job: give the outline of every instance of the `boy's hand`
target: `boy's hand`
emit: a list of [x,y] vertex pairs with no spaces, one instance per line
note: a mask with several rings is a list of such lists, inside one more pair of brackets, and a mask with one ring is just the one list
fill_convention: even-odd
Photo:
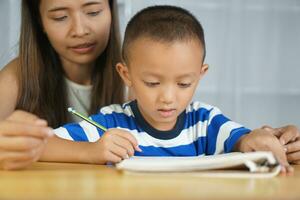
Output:
[[48,137],[53,135],[52,129],[47,126],[47,122],[30,113],[22,111],[14,111],[8,118],[0,122],[0,168],[8,170],[25,168],[33,162],[37,161],[41,155],[45,146]]
[[281,145],[279,141],[276,137],[276,136],[267,131],[263,129],[258,129],[254,130],[248,134],[241,137],[237,143],[235,147],[235,150],[243,152],[262,151],[271,151],[274,155],[282,167],[281,172],[285,173],[288,172],[288,173],[293,171],[293,169],[289,164],[287,160],[287,158],[283,145]]
[[[92,144],[92,152],[88,152],[92,158],[92,159],[88,160],[92,163],[103,164],[109,163],[107,162],[113,163],[117,163],[121,161],[134,155],[134,151],[138,151],[141,152],[142,150],[138,147],[138,143],[134,136],[128,132],[120,129],[109,129],[108,131],[104,133],[102,137],[96,142]],[[96,156],[91,156],[91,155],[95,155]]]
[[291,125],[287,125],[289,126],[286,126],[278,128],[273,128],[269,126],[263,126],[262,129],[266,130],[271,133],[275,135],[279,140],[282,145],[284,145],[285,150],[286,148],[287,160],[291,163],[296,164],[300,164],[300,133],[296,126]]

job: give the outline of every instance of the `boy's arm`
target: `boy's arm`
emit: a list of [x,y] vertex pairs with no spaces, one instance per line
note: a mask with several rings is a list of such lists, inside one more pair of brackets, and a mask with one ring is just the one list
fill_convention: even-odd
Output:
[[209,118],[206,120],[209,122],[207,128],[207,140],[206,155],[210,155],[224,153],[228,153],[233,151],[234,147],[237,142],[243,135],[248,134],[251,130],[246,128],[243,126],[237,123],[232,121],[228,118],[222,114],[222,113],[218,108],[214,107],[209,112]]
[[280,143],[278,139],[274,135],[263,129],[255,129],[248,134],[243,136],[239,139],[235,145],[234,150],[237,151],[243,152],[262,151],[271,151],[274,155],[282,167],[282,172],[284,173],[293,171],[293,169],[289,164],[287,160],[287,158],[284,147]]
[[102,135],[101,139],[100,139],[95,142],[76,142],[60,138],[56,136],[49,139],[44,151],[41,157],[40,156],[40,161],[63,162],[89,163],[92,164],[105,164],[108,162],[116,163],[121,161],[129,156],[133,156],[135,150],[137,151],[141,151],[136,140],[133,135],[126,131],[118,129],[110,129]]
[[85,163],[89,163],[87,159],[89,157],[85,155],[89,148],[91,147],[92,143],[86,142],[76,142],[60,138],[56,136],[54,136],[48,140],[44,151],[39,160],[41,161],[60,162],[66,162]]

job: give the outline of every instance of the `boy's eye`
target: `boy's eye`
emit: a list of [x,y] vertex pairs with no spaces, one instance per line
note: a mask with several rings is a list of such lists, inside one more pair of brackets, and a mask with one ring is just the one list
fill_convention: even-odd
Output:
[[191,83],[178,83],[178,86],[182,88],[187,88],[191,86]]
[[97,16],[101,11],[100,10],[98,11],[88,12],[87,14],[90,16]]
[[58,21],[63,21],[68,17],[66,16],[60,16],[62,17],[57,17],[53,18],[53,20]]
[[144,81],[145,85],[149,87],[154,87],[160,84],[159,82],[148,82]]

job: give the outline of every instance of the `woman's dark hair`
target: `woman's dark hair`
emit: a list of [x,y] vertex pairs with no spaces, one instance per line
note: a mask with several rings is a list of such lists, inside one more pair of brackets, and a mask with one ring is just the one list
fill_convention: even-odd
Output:
[[[69,121],[67,111],[68,101],[66,88],[66,84],[64,78],[65,74],[58,55],[50,43],[46,35],[43,31],[39,9],[40,0],[22,0],[21,29],[19,49],[19,65],[17,69],[18,86],[18,99],[16,109],[21,109],[35,114],[47,120],[49,125],[53,127],[57,127]],[[93,87],[91,97],[91,101],[90,114],[96,112],[100,107],[114,103],[122,103],[124,99],[124,89],[123,84],[115,69],[115,64],[121,61],[120,44],[118,25],[118,20],[115,1],[111,0],[109,2],[112,15],[112,21],[109,41],[107,46],[101,55],[97,59],[91,77]]]

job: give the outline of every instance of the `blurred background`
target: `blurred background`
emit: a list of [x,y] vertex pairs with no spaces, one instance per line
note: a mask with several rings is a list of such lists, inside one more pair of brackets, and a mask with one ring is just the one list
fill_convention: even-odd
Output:
[[[118,0],[120,17],[121,33],[123,35],[125,27],[129,19],[139,10],[148,6],[166,4],[179,6],[187,9],[196,16],[204,27],[207,49],[207,56],[205,62],[210,65],[209,72],[200,83],[193,100],[199,100],[217,106],[230,118],[250,128],[255,128],[267,124],[273,126],[279,126],[287,124],[295,124],[300,128],[300,0],[180,0]],[[18,54],[18,43],[20,20],[20,0],[6,0],[0,2],[0,69]]]

